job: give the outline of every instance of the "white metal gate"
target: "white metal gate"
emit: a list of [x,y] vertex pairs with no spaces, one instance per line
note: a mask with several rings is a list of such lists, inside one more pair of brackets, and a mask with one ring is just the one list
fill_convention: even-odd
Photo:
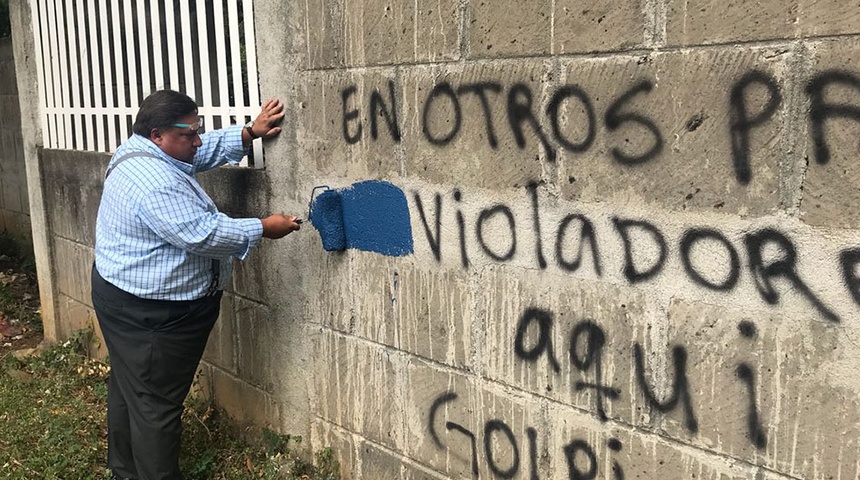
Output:
[[[34,19],[33,24],[42,100],[43,141],[46,148],[111,152],[130,135],[133,119],[144,97],[157,90],[167,88],[185,93],[196,101],[207,129],[246,122],[259,111],[260,101],[257,71],[252,0],[30,0]],[[255,140],[251,165],[262,167],[262,141]]]

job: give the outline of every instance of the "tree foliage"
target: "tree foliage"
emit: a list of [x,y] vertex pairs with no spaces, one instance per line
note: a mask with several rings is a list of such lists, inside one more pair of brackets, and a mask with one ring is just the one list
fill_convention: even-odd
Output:
[[11,36],[11,25],[9,15],[9,7],[8,0],[0,0],[0,38],[5,38]]

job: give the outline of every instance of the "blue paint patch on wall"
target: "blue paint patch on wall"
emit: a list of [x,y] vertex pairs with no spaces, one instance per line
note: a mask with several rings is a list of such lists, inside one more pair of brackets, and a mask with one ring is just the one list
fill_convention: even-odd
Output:
[[389,182],[377,181],[363,181],[346,188],[334,190],[325,190],[313,199],[310,211],[310,221],[321,236],[324,249],[328,251],[341,251],[348,248],[374,252],[389,256],[402,256],[413,253],[414,249],[409,212],[406,198],[402,190]]

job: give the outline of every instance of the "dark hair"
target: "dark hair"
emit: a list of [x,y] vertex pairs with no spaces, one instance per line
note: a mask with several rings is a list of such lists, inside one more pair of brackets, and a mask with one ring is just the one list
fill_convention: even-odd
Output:
[[177,122],[180,118],[196,111],[198,107],[194,100],[182,93],[170,90],[161,90],[153,93],[143,100],[132,128],[134,133],[148,138],[152,129],[167,127]]

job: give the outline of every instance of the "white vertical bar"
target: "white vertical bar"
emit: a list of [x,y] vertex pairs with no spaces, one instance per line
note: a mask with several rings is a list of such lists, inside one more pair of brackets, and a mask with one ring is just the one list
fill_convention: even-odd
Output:
[[[123,62],[121,22],[120,17],[119,6],[114,2],[111,8],[112,15],[113,37],[113,42],[112,49],[114,53],[115,63],[115,70],[116,82],[115,82],[117,93],[116,113],[112,116],[108,116],[109,130],[116,128],[114,124],[119,118],[119,133],[120,141],[124,141],[128,134],[124,117],[121,113],[126,109],[127,101],[125,94],[125,69]],[[118,139],[116,134],[112,134],[110,139],[111,145],[111,151],[115,151],[118,144]],[[130,80],[134,79],[136,75],[133,61],[128,70]],[[135,82],[131,81],[132,88],[131,92],[136,92]],[[128,9],[130,0],[125,0],[125,4]],[[112,84],[106,87],[110,89]],[[106,5],[106,1],[102,5]]]
[[[153,47],[153,56],[152,54],[154,68],[153,75],[155,90],[160,90],[165,88],[164,79],[164,65],[162,57],[161,25],[159,4],[158,0],[149,0],[150,4],[151,23],[151,27]],[[173,32],[167,32],[169,37]]]
[[[124,12],[124,20],[126,47],[127,65],[128,74],[127,77],[130,93],[130,97],[126,105],[132,109],[136,108],[139,104],[140,99],[138,85],[140,78],[138,75],[136,64],[137,53],[134,49],[134,16],[131,4],[133,0],[123,0]],[[120,124],[125,124],[124,114]]]
[[258,81],[254,21],[253,4],[251,0],[243,0],[243,16],[245,45],[249,90],[249,102],[251,107],[257,107],[261,105]]
[[65,61],[60,50],[60,43],[59,36],[63,30],[57,17],[58,9],[57,3],[63,0],[55,0],[49,9],[50,18],[52,49],[51,47],[52,56],[53,74],[56,81],[54,83],[54,106],[57,113],[57,148],[67,149],[66,142],[66,132],[64,112],[61,110],[64,106],[63,87]]
[[225,38],[226,37],[224,25],[224,11],[223,0],[214,0],[213,4],[214,10],[214,22],[217,65],[217,69],[219,96],[220,114],[222,128],[230,124],[229,115],[229,85],[227,63],[227,53]]
[[37,56],[37,68],[40,93],[39,97],[40,101],[40,117],[42,125],[42,146],[46,148],[50,148],[49,126],[50,124],[46,110],[48,89],[47,84],[50,80],[46,78],[44,64],[47,52],[45,48],[41,34],[45,20],[45,16],[44,8],[35,0],[30,0],[30,6],[33,18],[31,22],[33,26],[34,44]]
[[[98,20],[95,8],[96,0],[89,0],[87,13],[90,30],[90,39],[89,62],[92,69],[92,81],[93,91],[92,106],[96,110],[101,110],[104,106],[102,99],[102,85],[103,79],[100,66],[99,53],[109,49],[102,47],[102,39],[106,41],[107,31],[102,31],[102,36],[97,35]],[[94,132],[95,138],[95,142],[92,147],[96,151],[102,152],[105,151],[105,134],[103,127],[103,115],[94,114],[95,126]],[[105,16],[105,12],[100,12],[101,17]]]
[[[210,80],[211,72],[209,62],[209,56],[208,35],[206,17],[206,10],[205,5],[209,2],[198,0],[197,5],[198,39],[200,55],[200,64],[201,86],[202,92],[200,100],[200,105],[209,108],[213,105],[212,98]],[[204,122],[205,128],[211,128],[212,124],[213,116],[210,114],[204,116]]]
[[[136,16],[136,21],[138,32],[138,51],[136,52],[140,61],[140,72],[139,81],[141,88],[141,98],[144,98],[151,93],[151,81],[149,65],[149,44],[147,36],[146,11],[145,4],[145,0],[136,0],[137,11]],[[136,107],[140,104],[132,104]]]
[[253,142],[254,159],[254,163],[253,168],[264,168],[263,152],[263,148],[262,139],[255,139]]
[[[173,0],[165,0],[165,13],[168,58],[169,80],[169,88],[175,90],[179,91],[179,76],[177,55],[175,13],[173,7]],[[181,2],[185,5],[188,1],[184,0]]]
[[56,0],[56,7],[57,29],[57,39],[59,47],[59,69],[61,84],[61,109],[64,129],[61,138],[63,142],[62,148],[67,149],[73,148],[72,127],[72,117],[70,114],[69,109],[71,94],[69,85],[70,81],[70,74],[68,66],[68,42],[67,29],[63,7],[66,0]]
[[[91,45],[95,43],[94,35],[87,35],[87,25],[90,29],[91,34],[96,24],[88,22],[84,9],[83,0],[77,0],[77,18],[81,74],[83,90],[82,94],[82,106],[85,112],[89,112],[93,104],[90,94],[90,88],[91,82],[90,77],[91,53],[87,44],[87,39],[91,40]],[[86,150],[92,151],[96,151],[92,121],[92,116],[89,114],[82,115],[84,123],[86,127]]]
[[183,45],[183,62],[185,66],[185,94],[193,99],[197,98],[195,90],[195,80],[193,64],[193,49],[191,41],[191,30],[192,21],[189,10],[189,0],[180,0],[180,7],[181,16],[180,23],[180,32]]
[[[110,60],[111,44],[109,36],[108,21],[107,2],[99,1],[99,23],[101,27],[101,53],[100,57],[104,63],[102,64],[104,75],[105,109],[109,111],[116,108],[117,102],[114,100],[113,93],[115,89],[118,95],[119,89],[114,87],[114,77],[113,70],[110,65]],[[111,113],[106,113],[99,118],[98,126],[100,130],[107,120],[107,151],[112,152],[116,150],[117,140],[116,125],[114,125],[113,117]],[[114,5],[113,9],[119,8],[119,5]]]
[[[238,22],[239,22],[237,0],[228,0],[228,21],[231,43],[229,47],[231,52],[232,80],[232,86],[234,99],[234,103],[238,112],[240,106],[245,107],[242,85],[241,60],[240,49],[241,51],[241,45]],[[237,112],[236,116],[237,122],[244,123],[244,116],[240,116]]]
[[[261,104],[258,80],[254,20],[253,4],[252,0],[243,0],[243,16],[245,47],[248,79],[249,99],[249,106],[258,108]],[[264,168],[262,144],[262,140],[258,139],[253,142],[254,158],[254,168]]]
[[[75,22],[75,14],[72,0],[64,0],[65,6],[65,15],[67,31],[67,42],[69,53],[69,58],[68,73],[71,85],[71,91],[68,97],[67,107],[71,109],[80,106],[81,95],[79,62],[77,62],[83,52],[78,50],[79,45]],[[78,114],[70,113],[70,128],[74,125],[73,131],[70,131],[70,137],[73,135],[74,142],[71,147],[77,150],[84,150],[83,139],[83,127],[82,116]]]

